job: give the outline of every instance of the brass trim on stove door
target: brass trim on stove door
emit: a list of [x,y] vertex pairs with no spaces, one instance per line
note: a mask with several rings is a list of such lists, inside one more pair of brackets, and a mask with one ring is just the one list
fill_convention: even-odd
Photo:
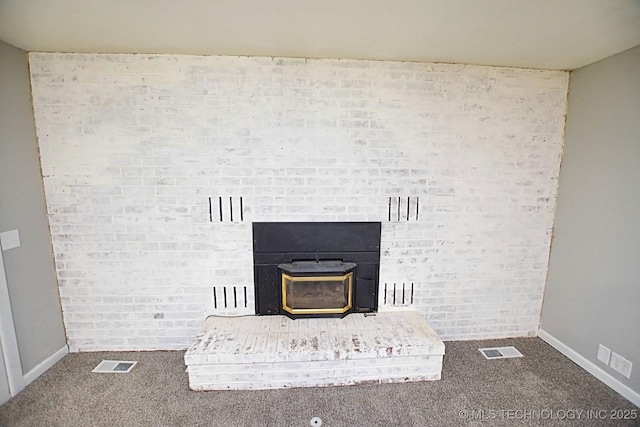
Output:
[[[345,275],[339,276],[304,276],[296,277],[281,273],[282,279],[282,308],[289,313],[294,314],[340,314],[346,312],[352,308],[353,282],[353,272],[350,272]],[[287,287],[285,282],[288,278],[291,282],[310,281],[343,281],[348,278],[348,298],[347,305],[340,308],[318,309],[300,309],[292,308],[287,305],[286,296]]]

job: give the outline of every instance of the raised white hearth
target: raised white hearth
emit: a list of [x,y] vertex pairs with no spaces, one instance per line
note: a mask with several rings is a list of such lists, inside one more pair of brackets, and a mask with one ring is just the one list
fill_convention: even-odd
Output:
[[420,314],[414,311],[392,311],[374,315],[352,314],[342,319],[332,318],[327,319],[315,318],[293,320],[283,316],[208,317],[203,328],[185,355],[190,388],[194,390],[229,390],[272,389],[294,387],[312,387],[424,381],[440,379],[445,346]]

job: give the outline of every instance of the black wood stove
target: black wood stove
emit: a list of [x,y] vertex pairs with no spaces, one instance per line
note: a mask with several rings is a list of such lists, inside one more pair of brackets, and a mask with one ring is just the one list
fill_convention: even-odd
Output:
[[309,317],[343,317],[352,312],[376,312],[378,307],[378,293],[381,223],[377,222],[253,222],[253,244],[256,311],[257,315],[286,315],[292,318]]

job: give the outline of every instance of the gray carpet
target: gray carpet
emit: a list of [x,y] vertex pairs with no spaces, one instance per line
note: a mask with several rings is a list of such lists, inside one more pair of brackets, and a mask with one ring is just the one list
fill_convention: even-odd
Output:
[[[99,353],[70,354],[0,409],[0,426],[25,426],[309,426],[312,417],[321,417],[324,427],[343,426],[451,426],[469,425],[488,426],[513,425],[617,425],[640,425],[640,410],[538,338],[480,341],[447,342],[442,380],[436,382],[259,391],[190,392],[181,352]],[[103,359],[139,360],[130,374],[95,374],[90,371]],[[478,351],[479,347],[515,345],[526,357],[516,359],[486,360]],[[637,414],[634,420],[611,420],[612,414],[626,415]]]

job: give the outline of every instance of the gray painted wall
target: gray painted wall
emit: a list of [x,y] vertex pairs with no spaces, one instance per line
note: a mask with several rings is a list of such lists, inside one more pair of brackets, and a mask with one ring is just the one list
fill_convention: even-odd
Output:
[[18,229],[20,234],[21,247],[4,251],[4,263],[23,372],[27,373],[54,353],[64,347],[66,342],[52,252],[51,241],[45,204],[32,108],[27,56],[24,51],[0,42],[0,232]]
[[[559,183],[559,196],[541,324],[542,329],[635,391],[640,393],[640,46],[573,72],[570,78],[565,148]],[[627,379],[596,359],[599,343],[634,363],[631,378]]]

